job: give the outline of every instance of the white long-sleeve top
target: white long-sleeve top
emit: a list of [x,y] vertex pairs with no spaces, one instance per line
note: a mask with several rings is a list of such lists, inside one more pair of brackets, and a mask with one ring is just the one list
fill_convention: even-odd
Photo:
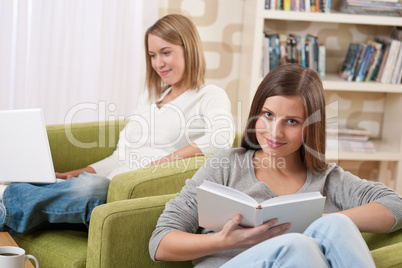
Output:
[[135,112],[129,119],[125,127],[120,133],[118,144],[116,149],[111,156],[91,165],[95,172],[111,179],[117,174],[145,167],[150,163],[170,154],[190,144],[195,143],[204,155],[211,155],[221,149],[229,148],[234,140],[234,125],[231,113],[231,104],[225,91],[217,86],[209,85],[197,90],[187,90],[175,99],[159,109],[156,104],[166,96],[171,89],[166,90],[158,100],[150,102],[147,91],[142,94]]

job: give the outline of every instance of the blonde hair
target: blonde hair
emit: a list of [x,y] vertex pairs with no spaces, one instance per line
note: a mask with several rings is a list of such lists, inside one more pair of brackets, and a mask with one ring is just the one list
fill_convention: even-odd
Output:
[[170,14],[160,19],[148,29],[145,35],[145,46],[146,68],[146,84],[150,98],[158,98],[167,88],[171,86],[164,83],[158,73],[153,69],[150,56],[148,52],[148,36],[151,34],[156,36],[172,44],[183,46],[185,58],[185,84],[190,89],[199,89],[205,83],[204,79],[206,67],[204,55],[200,38],[197,30],[195,26],[187,17],[177,14]]
[[304,164],[312,173],[317,174],[321,173],[327,166],[325,159],[326,140],[325,135],[326,120],[324,91],[321,79],[317,72],[296,64],[287,64],[272,69],[260,84],[255,94],[251,107],[241,146],[248,149],[262,149],[258,143],[255,130],[255,124],[261,114],[262,108],[267,98],[274,96],[299,96],[303,103],[307,119],[304,125],[306,132],[304,137],[303,144],[299,149],[301,158]]

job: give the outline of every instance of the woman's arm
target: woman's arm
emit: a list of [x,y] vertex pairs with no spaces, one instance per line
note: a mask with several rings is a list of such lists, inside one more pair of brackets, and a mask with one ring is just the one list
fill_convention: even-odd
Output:
[[341,168],[335,166],[332,170],[326,177],[326,190],[327,202],[326,206],[328,212],[338,212],[347,215],[356,225],[361,232],[372,232],[376,233],[397,231],[402,228],[402,211],[400,208],[402,205],[402,197],[397,193],[382,183],[362,179],[348,172],[346,172]]
[[349,217],[356,225],[361,232],[382,233],[387,232],[396,224],[396,220],[393,214],[383,205],[376,202],[372,202],[367,204],[339,212]]
[[63,173],[60,173],[56,172],[56,178],[67,180],[73,177],[77,177],[83,172],[92,173],[96,173],[94,169],[91,167],[89,166],[84,168],[71,171]]
[[179,160],[192,157],[205,155],[202,152],[195,143],[192,143],[180,149],[175,152],[160,159],[150,163],[147,167],[173,161]]
[[205,256],[224,250],[243,248],[248,248],[268,239],[282,234],[287,231],[290,227],[289,223],[279,225],[272,227],[277,223],[277,219],[272,219],[261,225],[253,228],[244,228],[239,226],[242,217],[238,215],[226,223],[221,232],[212,234],[195,234],[178,231],[174,231],[170,232],[163,237],[159,245],[155,254],[155,259],[161,261],[183,261],[196,259]]

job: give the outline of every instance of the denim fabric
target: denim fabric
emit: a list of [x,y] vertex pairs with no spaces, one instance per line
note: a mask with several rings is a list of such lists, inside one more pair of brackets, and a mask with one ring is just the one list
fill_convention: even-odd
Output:
[[15,183],[7,187],[4,193],[2,205],[0,205],[0,231],[9,231],[12,235],[21,234],[25,234],[39,229],[41,225],[49,223],[80,223],[88,226],[92,210],[97,206],[105,203],[110,180],[103,176],[83,172],[77,178],[73,178],[58,183],[42,185],[23,183]]
[[356,268],[368,268],[375,267],[374,261],[368,248],[359,231],[352,221],[347,216],[340,214],[332,214],[320,218],[311,224],[303,234],[291,233],[282,235],[265,241],[243,252],[222,266],[223,268],[252,267],[289,267],[308,268],[312,267],[319,268],[323,267]]

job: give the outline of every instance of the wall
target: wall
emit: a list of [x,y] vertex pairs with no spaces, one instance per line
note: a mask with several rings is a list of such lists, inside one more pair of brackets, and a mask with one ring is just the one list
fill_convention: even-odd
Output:
[[236,121],[238,112],[237,109],[237,95],[239,70],[243,7],[243,0],[159,0],[159,17],[169,14],[174,13],[182,14],[190,18],[196,25],[201,37],[203,43],[207,65],[206,80],[206,84],[214,84],[226,90],[232,104],[232,112]]

